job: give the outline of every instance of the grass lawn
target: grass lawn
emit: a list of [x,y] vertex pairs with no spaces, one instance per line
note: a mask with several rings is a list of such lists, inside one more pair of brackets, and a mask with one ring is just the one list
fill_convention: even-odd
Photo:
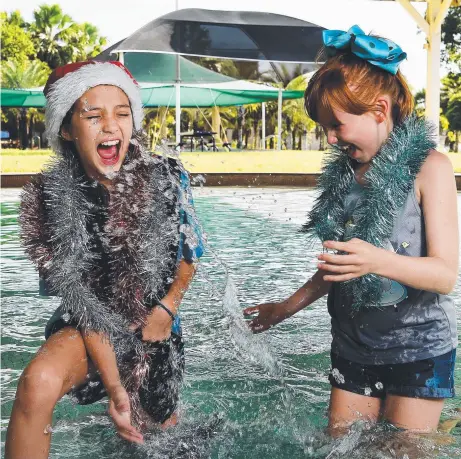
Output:
[[[180,156],[187,170],[196,173],[312,173],[320,171],[323,153],[318,151],[309,151],[287,150],[278,151],[274,150],[264,151],[202,152],[183,152]],[[3,149],[0,155],[0,172],[5,173],[34,173],[40,171],[50,158],[52,154],[50,150],[25,150]],[[448,153],[448,156],[452,162],[455,172],[461,173],[461,154]]]

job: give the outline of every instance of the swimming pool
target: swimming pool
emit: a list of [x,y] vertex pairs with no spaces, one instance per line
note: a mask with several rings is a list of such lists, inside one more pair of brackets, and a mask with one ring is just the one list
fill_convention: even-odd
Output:
[[[55,410],[51,458],[234,458],[378,458],[404,457],[389,427],[383,426],[371,428],[360,424],[345,438],[333,441],[324,435],[329,389],[328,383],[330,332],[325,299],[320,301],[265,334],[253,336],[245,328],[240,311],[245,306],[284,298],[302,285],[316,269],[311,261],[320,247],[307,247],[305,236],[297,232],[315,196],[310,189],[201,188],[194,191],[197,210],[207,234],[209,250],[202,260],[200,270],[181,308],[186,346],[186,379],[182,394],[182,424],[167,433],[155,433],[142,448],[124,444],[115,434],[103,403],[84,407],[75,405],[68,396],[63,399]],[[15,190],[2,190],[2,415],[1,426],[3,443],[18,377],[43,340],[44,325],[58,303],[56,299],[39,297],[37,293],[38,277],[19,245],[17,219],[19,193]],[[461,427],[451,435],[417,441],[414,449],[428,457],[461,458]],[[456,370],[457,398],[446,403],[442,417],[450,417],[461,403],[461,349],[459,349]],[[457,299],[458,325],[461,334],[461,282],[452,294]],[[409,452],[408,458],[421,457]]]

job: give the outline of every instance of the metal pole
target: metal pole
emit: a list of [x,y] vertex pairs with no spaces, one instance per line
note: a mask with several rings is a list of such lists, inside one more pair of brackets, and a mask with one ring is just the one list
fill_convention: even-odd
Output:
[[262,133],[261,137],[262,145],[262,150],[265,150],[266,146],[266,105],[264,101],[262,104]]
[[119,62],[123,65],[125,65],[124,60],[124,52],[119,52]]
[[[175,136],[176,140],[175,141],[176,145],[179,145],[181,138],[180,134],[181,112],[181,106],[180,99],[181,101],[180,95],[181,91],[180,86],[181,88],[180,61],[180,56],[176,54],[176,82],[175,87],[176,91],[175,114]],[[175,7],[177,11],[179,8],[179,0],[175,0]]]
[[282,148],[282,137],[281,139],[282,133],[282,100],[283,102],[282,95],[282,88],[279,88],[278,93],[278,125],[277,146],[277,150],[281,150]]
[[181,90],[180,69],[179,54],[176,58],[177,62],[176,72],[177,76],[175,87],[176,93],[176,101],[175,106],[176,110],[175,119],[176,145],[180,144],[180,134],[181,112],[180,94]]

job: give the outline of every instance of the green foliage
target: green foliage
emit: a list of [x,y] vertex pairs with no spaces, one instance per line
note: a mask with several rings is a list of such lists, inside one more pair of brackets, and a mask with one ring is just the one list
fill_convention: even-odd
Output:
[[41,5],[38,9],[34,11],[34,21],[30,27],[31,36],[36,46],[38,58],[49,65],[50,68],[55,68],[71,61],[72,52],[69,48],[68,43],[69,39],[72,34],[71,30],[74,23],[69,15],[63,14],[61,7],[56,4],[54,5]]
[[[50,70],[47,64],[37,59],[32,61],[26,60],[20,61],[10,60],[3,63],[1,71],[1,86],[7,88],[30,88],[40,86],[46,83]],[[44,117],[43,111],[35,108],[23,109],[19,110],[15,108],[6,108],[2,110],[2,122],[5,123],[7,130],[15,132],[16,131],[21,138],[21,144],[23,148],[27,147],[30,143],[33,134],[34,126],[37,122],[42,122]]]
[[455,95],[449,100],[446,112],[446,117],[449,123],[450,129],[454,131],[461,131],[461,93]]
[[444,44],[444,49],[442,52],[442,59],[450,70],[447,76],[442,79],[441,100],[441,106],[442,116],[448,125],[446,129],[448,138],[450,142],[450,148],[457,152],[459,139],[461,130],[461,6],[452,6],[448,11],[447,15],[442,25],[442,41]]
[[450,72],[442,79],[441,98],[441,106],[443,110],[446,110],[448,106],[449,100],[455,96],[461,94],[461,74],[456,72]]
[[459,131],[461,131],[461,73],[457,72],[450,72],[447,76],[442,79],[441,100],[441,111],[444,118],[447,122],[448,126],[444,127],[447,131],[447,135],[452,144],[450,148],[457,152],[458,147],[457,142],[459,135]]
[[14,11],[9,15],[5,12],[0,12],[1,34],[1,61],[8,61],[13,60],[21,62],[30,58],[35,58],[36,54],[34,44],[26,30],[24,30],[25,23],[20,15],[19,11]]
[[457,67],[459,71],[461,64],[461,7],[457,6],[452,6],[448,11],[447,15],[442,25],[441,34],[442,41],[446,47],[442,52],[442,58],[445,63],[452,67]]
[[46,63],[36,59],[32,61],[27,60],[16,62],[18,61],[11,60],[4,63],[3,62],[1,76],[1,85],[5,88],[31,88],[41,86],[45,84],[49,74],[50,70]]
[[419,91],[414,95],[415,105],[415,110],[418,116],[420,117],[424,116],[425,109],[425,105],[426,93],[425,89],[423,89]]
[[82,24],[74,24],[70,30],[68,38],[69,47],[72,51],[71,61],[76,61],[85,60],[95,56],[103,51],[103,48],[107,41],[105,37],[100,37],[96,26],[86,22]]
[[106,38],[99,35],[98,27],[86,22],[81,24],[74,22],[70,16],[64,13],[58,4],[48,5],[44,4],[38,7],[34,12],[34,21],[30,24],[25,22],[17,10],[8,15],[5,11],[0,13],[0,17],[2,29],[1,43],[2,53],[2,60],[7,61],[13,60],[19,62],[36,59],[46,63],[49,68],[53,69],[64,64],[88,59],[100,53],[106,43]]
[[30,23],[29,31],[31,38],[34,43],[38,58],[47,64],[52,69],[70,62],[74,62],[92,57],[101,52],[103,47],[106,43],[106,38],[99,36],[98,28],[89,23],[79,24],[73,21],[69,15],[63,13],[61,7],[57,4],[51,5],[41,5],[38,9],[34,11],[34,22]]

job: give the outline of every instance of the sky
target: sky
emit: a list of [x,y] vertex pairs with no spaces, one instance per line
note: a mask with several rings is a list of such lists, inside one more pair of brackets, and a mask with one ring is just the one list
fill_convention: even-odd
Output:
[[[350,0],[225,0],[130,0],[124,3],[116,0],[50,0],[46,1],[16,0],[1,8],[6,11],[19,10],[26,21],[33,20],[33,11],[40,5],[58,3],[66,14],[70,15],[75,22],[89,22],[98,27],[100,34],[107,38],[109,46],[126,37],[156,18],[179,8],[194,8],[270,12],[295,17],[332,29],[346,30],[356,23],[367,33],[371,32],[393,40],[408,54],[407,59],[400,68],[414,90],[422,89],[426,82],[426,64],[425,37],[409,14],[395,1]],[[412,3],[423,16],[426,6],[426,2]]]

